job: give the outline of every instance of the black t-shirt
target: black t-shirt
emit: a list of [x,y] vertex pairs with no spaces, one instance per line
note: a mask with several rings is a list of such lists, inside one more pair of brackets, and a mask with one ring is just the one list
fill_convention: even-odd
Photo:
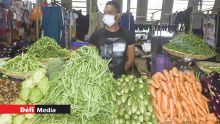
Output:
[[99,52],[103,59],[111,60],[110,64],[109,65],[109,69],[114,73],[114,77],[117,78],[118,78],[123,74],[125,74],[125,63],[127,60],[127,51],[128,45],[130,45],[134,43],[135,41],[134,35],[129,31],[123,28],[120,28],[118,31],[114,32],[110,32],[108,31],[104,28],[101,29],[93,33],[90,39],[90,44],[95,45],[99,51]]

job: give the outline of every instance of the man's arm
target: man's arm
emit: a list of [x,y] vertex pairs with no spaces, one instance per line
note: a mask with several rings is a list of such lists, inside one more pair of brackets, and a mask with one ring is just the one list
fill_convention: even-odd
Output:
[[125,64],[125,72],[128,72],[130,68],[131,68],[134,63],[135,55],[135,45],[134,44],[130,44],[128,47],[127,54],[127,60]]

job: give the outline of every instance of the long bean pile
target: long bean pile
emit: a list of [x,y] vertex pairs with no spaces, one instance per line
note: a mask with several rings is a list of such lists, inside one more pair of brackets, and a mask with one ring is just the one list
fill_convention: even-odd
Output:
[[166,47],[170,49],[178,51],[184,53],[194,55],[213,55],[214,53],[204,41],[199,37],[192,34],[180,34],[176,36],[170,43],[166,44]]
[[39,60],[40,59],[38,59],[34,56],[32,56],[28,54],[21,54],[21,55],[14,57],[16,58],[11,59],[3,66],[7,71],[14,72],[25,72],[34,71],[40,68],[41,66]]
[[36,124],[39,121],[47,123],[77,124],[111,124],[113,117],[113,95],[115,87],[115,81],[113,77],[113,74],[109,71],[108,66],[108,62],[102,59],[99,55],[96,49],[88,46],[84,46],[77,50],[72,53],[70,59],[64,65],[63,69],[59,74],[56,79],[53,80],[50,84],[50,90],[46,96],[43,104],[71,104],[71,115],[38,115],[36,119]]
[[68,52],[64,51],[56,42],[55,40],[48,37],[44,37],[42,38],[37,41],[29,48],[28,47],[27,53],[34,55],[38,58],[42,59],[43,58],[63,57],[68,56]]

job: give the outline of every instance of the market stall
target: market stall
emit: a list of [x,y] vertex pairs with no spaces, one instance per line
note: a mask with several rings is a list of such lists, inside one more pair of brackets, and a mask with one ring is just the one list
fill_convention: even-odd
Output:
[[[70,105],[69,114],[47,114],[43,113],[39,114],[4,114],[0,113],[0,124],[220,124],[220,67],[219,54],[215,49],[205,42],[205,39],[192,33],[183,33],[186,27],[189,30],[189,24],[184,28],[184,23],[179,27],[181,32],[174,32],[179,22],[183,23],[181,12],[177,20],[176,25],[159,23],[159,20],[147,22],[142,22],[135,27],[133,23],[135,16],[129,9],[129,16],[123,17],[123,21],[129,24],[124,27],[133,26],[131,34],[128,30],[122,33],[114,32],[106,39],[117,44],[107,45],[98,41],[93,44],[91,42],[83,42],[90,26],[92,31],[99,25],[96,16],[92,17],[90,21],[88,15],[82,15],[82,11],[69,8],[66,8],[55,1],[48,2],[42,1],[44,4],[35,3],[34,9],[29,1],[16,1],[12,0],[13,2],[3,6],[0,1],[0,30],[0,40],[9,36],[2,48],[0,58],[0,105]],[[148,39],[139,38],[137,43],[133,35],[134,33],[133,29],[147,28],[147,32],[142,32]],[[110,67],[111,62],[116,63],[116,71],[123,71],[124,73],[117,77]],[[104,33],[96,33],[97,37],[92,39],[103,41],[105,40],[102,36],[106,35],[106,30],[103,28]],[[121,40],[134,40],[127,45],[117,40],[125,35],[119,36],[124,33],[132,36],[126,36]],[[132,68],[125,73],[127,59],[133,57],[131,64]],[[42,38],[33,38],[32,43],[25,39],[30,37],[29,33],[33,33],[38,37],[42,33]],[[116,23],[115,17],[108,15],[104,20],[110,23]],[[14,28],[19,31],[15,33],[25,34],[16,39],[13,35]],[[167,30],[172,36],[158,36]],[[192,8],[187,8],[187,21],[190,14]],[[28,12],[32,12],[33,19],[29,19]],[[121,49],[128,49],[129,44],[131,49],[127,53]],[[89,27],[88,22],[98,23],[93,27],[91,23]],[[37,32],[31,32],[31,27],[36,28]],[[128,20],[132,14],[132,24]],[[157,32],[157,36],[150,34],[152,32]],[[121,64],[123,70],[117,70]],[[41,21],[42,29],[38,26],[41,24],[37,21]],[[98,42],[104,52],[99,49]],[[42,21],[38,16],[42,14]],[[157,9],[155,14],[162,10]],[[101,14],[103,13],[93,13],[93,15]],[[107,53],[107,58],[102,56]],[[125,63],[120,63],[122,58]],[[15,14],[11,16],[10,11]],[[30,4],[30,8],[25,4]],[[115,33],[117,37],[112,37]],[[21,17],[20,12],[24,15]],[[7,23],[11,24],[6,26]]]

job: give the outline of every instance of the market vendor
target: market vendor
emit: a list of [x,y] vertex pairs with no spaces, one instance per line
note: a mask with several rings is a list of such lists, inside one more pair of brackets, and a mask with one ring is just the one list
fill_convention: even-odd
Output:
[[93,33],[90,39],[90,44],[94,45],[99,51],[99,52],[103,59],[111,60],[110,64],[109,65],[110,70],[113,72],[115,78],[119,78],[122,74],[124,74],[129,71],[134,62],[135,51],[134,46],[135,39],[133,34],[129,31],[119,26],[120,14],[120,6],[117,2],[113,1],[108,1],[110,2],[107,2],[104,10],[104,14],[103,21],[105,25],[105,27]]

